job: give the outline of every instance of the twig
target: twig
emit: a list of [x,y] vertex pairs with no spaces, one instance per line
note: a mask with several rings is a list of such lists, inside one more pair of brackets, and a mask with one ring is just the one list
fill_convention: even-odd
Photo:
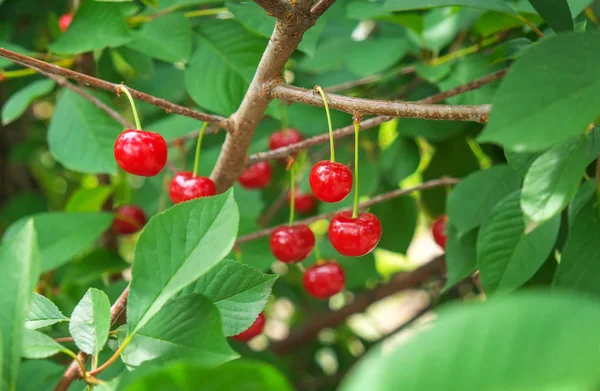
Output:
[[[405,189],[398,189],[381,194],[359,204],[359,209],[366,209],[376,204],[390,200],[413,192],[437,187],[450,185],[458,183],[460,180],[453,178],[446,177],[438,179],[425,182],[419,185]],[[255,232],[241,237],[237,239],[236,244],[237,246],[246,242],[268,236],[277,228],[282,225],[278,225],[261,230]],[[310,217],[310,218],[296,221],[297,224],[309,224],[318,220],[330,218],[342,211],[352,211],[352,207],[348,207],[339,210]]]
[[322,15],[328,8],[332,6],[335,1],[336,0],[319,0],[310,10],[311,14],[313,14],[315,19],[316,19]]
[[[328,93],[327,100],[330,108],[346,112],[353,115],[358,114],[365,114],[386,115],[395,117],[424,119],[481,122],[486,122],[491,109],[490,105],[467,106],[455,105],[439,105],[425,104],[418,102],[406,102],[400,101],[394,102],[351,97]],[[317,106],[323,106],[323,99],[317,94],[310,90],[285,84],[279,84],[271,89],[272,96],[286,101],[297,102]]]
[[355,298],[353,302],[347,305],[339,310],[316,314],[301,327],[295,330],[283,341],[277,342],[272,345],[272,351],[279,355],[283,355],[305,344],[316,337],[322,329],[336,327],[343,323],[351,315],[363,312],[373,303],[381,299],[403,290],[414,288],[419,286],[429,279],[435,276],[443,276],[445,272],[444,256],[439,256],[412,272],[396,274],[390,281],[370,291],[367,291]]
[[[368,84],[372,83],[388,76],[388,74],[375,74],[359,79],[338,84],[330,87],[324,88],[324,91],[333,93],[342,91]],[[415,72],[416,68],[413,64],[402,68],[393,74],[398,75],[407,75]]]
[[136,127],[119,113],[107,105],[97,98],[92,95],[88,93],[83,89],[69,82],[64,78],[44,71],[38,70],[39,73],[53,80],[58,84],[63,87],[69,89],[83,97],[85,99],[89,101],[99,108],[107,113],[108,115],[128,129],[133,129]]
[[433,103],[442,101],[454,96],[477,89],[483,86],[492,82],[500,79],[505,76],[509,69],[503,69],[485,76],[465,84],[434,95],[432,95],[419,101],[421,103]]
[[[62,68],[34,58],[2,48],[0,48],[0,56],[27,67],[57,75],[83,83],[84,85],[106,90],[111,92],[118,93],[120,84],[111,83],[85,74],[68,69]],[[142,92],[131,88],[127,87],[133,97],[164,109],[168,112],[182,115],[210,123],[218,126],[222,128],[229,128],[229,120],[220,116],[212,115],[197,111]]]

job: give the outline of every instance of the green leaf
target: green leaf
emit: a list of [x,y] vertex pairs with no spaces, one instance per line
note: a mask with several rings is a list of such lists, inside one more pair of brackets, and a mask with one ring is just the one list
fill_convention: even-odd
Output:
[[34,82],[19,90],[10,97],[4,104],[2,108],[2,124],[7,125],[21,116],[33,101],[50,93],[54,87],[55,83],[52,79],[42,79]]
[[34,291],[32,300],[25,321],[25,327],[31,329],[35,329],[48,326],[59,322],[68,321],[69,319],[65,317],[54,303],[47,298],[35,292]]
[[185,72],[185,85],[188,92],[197,104],[204,108],[223,115],[228,115],[237,110],[257,67],[266,44],[266,40],[249,32],[236,22],[231,20],[223,20],[221,21],[206,21],[197,27],[198,34],[197,47]]
[[409,49],[408,41],[406,39],[388,38],[375,38],[364,41],[355,42],[349,50],[345,61],[348,69],[358,76],[366,76],[381,72],[387,69],[402,59]]
[[[475,55],[464,57],[455,62],[448,77],[437,83],[442,91],[445,91],[460,86],[489,74],[501,68],[496,65],[490,65],[487,56],[480,54]],[[475,90],[446,99],[448,103],[456,105],[464,105],[487,104],[491,102],[500,82],[496,81],[485,85]]]
[[600,278],[600,272],[598,268],[600,261],[600,243],[598,239],[600,236],[600,217],[597,207],[597,200],[595,198],[590,199],[574,220],[570,228],[567,239],[562,253],[561,260],[553,280],[553,287],[575,290],[594,295],[600,295],[600,287],[597,282]]
[[151,123],[147,127],[148,129],[159,133],[164,137],[166,141],[171,141],[179,137],[184,136],[194,131],[199,131],[202,125],[200,121],[187,117],[175,115],[169,115]]
[[539,222],[546,221],[562,211],[575,195],[587,166],[598,157],[600,150],[600,132],[596,131],[588,135],[583,135],[553,148],[546,152],[536,159],[525,176],[522,193],[521,206],[528,221]]
[[14,389],[21,357],[21,349],[27,310],[33,290],[38,281],[40,260],[39,253],[36,242],[36,234],[33,221],[30,219],[14,232],[10,238],[5,237],[4,241],[0,247],[0,274],[4,280],[0,286],[0,332],[2,351],[2,367],[0,371],[3,375],[0,379],[0,389]]
[[135,252],[135,260],[132,271],[132,277],[127,309],[127,320],[131,332],[135,333],[149,321],[169,299],[182,289],[202,276],[227,255],[233,246],[238,228],[239,214],[234,199],[233,192],[230,190],[225,193],[212,197],[198,199],[176,205],[150,219],[138,240]]
[[217,366],[238,357],[225,340],[223,334],[218,310],[212,302],[202,295],[194,294],[183,297],[173,299],[166,303],[156,315],[137,332],[121,356],[125,364],[131,367],[136,367],[146,361],[153,360],[158,363],[163,364],[176,359],[182,359],[207,366]]
[[94,288],[90,288],[76,306],[71,316],[71,320],[69,326],[69,330],[73,338],[75,343],[80,350],[96,357],[105,345],[109,334],[111,323],[111,316],[110,301],[104,292]]
[[376,205],[372,207],[371,212],[378,216],[383,230],[382,236],[380,241],[378,247],[394,252],[406,254],[408,248],[412,241],[417,225],[417,210],[415,198],[408,196],[403,196]]
[[142,28],[134,34],[134,39],[126,46],[148,56],[168,62],[178,62],[185,61],[189,58],[192,48],[192,30],[190,21],[181,13],[175,13],[163,16],[143,24]]
[[549,390],[580,391],[593,389],[600,383],[600,376],[596,370],[598,357],[597,326],[600,321],[600,306],[598,302],[574,295],[538,291],[516,294],[482,304],[476,303],[447,306],[439,311],[436,320],[417,330],[408,338],[389,339],[370,351],[357,365],[341,385],[339,391],[362,391],[366,390],[389,391],[404,390],[425,391],[451,389],[465,391],[498,390]]
[[77,260],[71,263],[62,281],[65,284],[76,284],[82,286],[89,286],[95,281],[99,279],[105,274],[120,272],[129,267],[130,265],[114,252],[102,248],[96,250]]
[[474,229],[464,234],[460,235],[456,227],[452,223],[447,223],[446,228],[447,237],[445,261],[447,270],[447,279],[443,289],[445,291],[451,288],[455,285],[475,272],[477,268],[476,263],[477,258],[476,249],[478,230]]
[[568,211],[568,217],[569,227],[573,226],[575,219],[584,208],[590,199],[595,193],[596,189],[596,184],[594,180],[586,180],[580,187],[578,191],[569,206]]
[[506,150],[504,152],[507,161],[510,167],[517,171],[524,178],[533,162],[544,152],[535,152],[531,153],[527,152],[517,152]]
[[50,49],[54,52],[64,54],[75,54],[103,48],[107,46],[112,47],[116,47],[125,44],[131,40],[131,35],[123,16],[120,11],[120,5],[93,1],[87,1],[82,3],[74,15],[73,20],[69,27],[55,42],[50,45]]
[[179,295],[201,294],[210,299],[216,306],[220,313],[221,317],[223,332],[226,337],[236,335],[247,329],[255,320],[264,307],[271,293],[271,289],[278,276],[264,274],[242,263],[227,259],[225,259],[213,267],[196,282],[183,290]]
[[397,185],[404,179],[416,172],[419,166],[421,158],[419,148],[415,141],[406,137],[398,136],[393,143],[382,151],[379,158],[380,170],[382,170],[382,175],[391,185]]
[[477,265],[480,272],[481,281],[486,293],[504,293],[514,290],[531,278],[551,253],[557,237],[560,224],[560,215],[538,226],[530,232],[525,233],[525,225],[523,213],[520,207],[520,190],[504,198],[491,212],[484,222],[480,230],[477,245]]
[[459,235],[472,230],[482,224],[482,223],[497,204],[508,195],[519,189],[521,183],[521,179],[517,173],[507,165],[501,164],[485,170],[476,171],[468,176],[452,189],[448,197],[447,206],[447,212],[450,222],[457,228]]
[[[600,32],[587,32],[585,33],[567,33],[549,37],[530,48],[516,60],[498,90],[492,103],[492,109],[487,126],[479,137],[479,141],[494,142],[517,152],[532,152],[542,150],[585,132],[589,124],[593,122],[600,113],[600,96],[597,92],[600,85],[600,70],[596,65],[600,57]],[[532,131],[532,129],[541,129],[544,131]]]
[[36,330],[25,329],[23,340],[23,349],[21,354],[23,358],[34,359],[40,359],[49,357],[65,350],[66,349],[50,337]]
[[209,4],[214,3],[214,0],[160,0],[158,6],[159,4],[159,10],[170,8],[175,8],[177,9],[185,7],[194,5]]
[[555,32],[573,31],[573,20],[569,6],[566,0],[528,0],[538,13],[550,26]]
[[508,13],[515,13],[503,0],[488,0],[484,1],[476,0],[387,0],[383,6],[384,9],[390,11],[404,11],[422,9],[427,9],[441,7],[454,6],[480,8],[486,10]]
[[49,360],[25,360],[20,367],[17,384],[15,389],[21,391],[36,391],[53,389],[57,384],[60,379],[65,367]]
[[500,44],[493,49],[489,56],[489,62],[493,64],[509,60],[513,60],[521,56],[532,45],[532,41],[529,38],[520,37],[505,42]]
[[[41,255],[41,271],[45,272],[60,266],[92,245],[112,223],[112,214],[106,213],[76,213],[48,212],[30,216],[34,220],[38,244]],[[24,226],[27,220],[21,219],[13,224],[5,233],[4,241],[13,236],[17,230]]]
[[65,167],[75,171],[89,173],[102,173],[117,174],[117,165],[114,158],[114,143],[119,133],[122,129],[121,125],[112,119],[107,114],[92,103],[70,90],[63,90],[54,111],[48,131],[48,144],[51,154]]
[[112,194],[113,190],[110,186],[98,186],[97,187],[88,189],[89,188],[80,188],[75,191],[70,198],[65,207],[65,212],[99,212],[107,199]]

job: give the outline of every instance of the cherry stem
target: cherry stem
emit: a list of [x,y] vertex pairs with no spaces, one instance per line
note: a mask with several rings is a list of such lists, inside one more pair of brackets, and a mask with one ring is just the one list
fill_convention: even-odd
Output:
[[115,362],[127,346],[131,341],[134,335],[132,334],[128,336],[110,358],[102,365],[96,369],[88,372],[88,375],[94,376],[102,372]]
[[354,174],[354,182],[355,186],[354,195],[353,209],[352,216],[353,218],[357,218],[358,214],[358,203],[359,183],[358,185],[359,179],[359,170],[358,166],[359,160],[359,139],[360,123],[360,119],[355,117],[354,121],[355,129],[355,151]]
[[317,237],[315,240],[314,252],[315,256],[317,262],[321,260],[321,255],[319,247],[319,241]]
[[141,124],[135,104],[134,100],[131,94],[126,87],[122,84],[118,86],[121,93],[122,91],[127,97],[129,101],[132,108],[133,113],[135,121],[136,127],[138,130],[142,130]]
[[289,170],[290,174],[290,213],[289,226],[293,226],[294,219],[295,213],[295,163],[292,163]]
[[200,157],[201,145],[204,133],[206,128],[208,124],[207,122],[204,122],[199,132],[197,142],[195,156],[193,172],[193,177],[196,177],[198,173]]
[[287,107],[286,103],[284,101],[280,100],[280,108],[281,124],[282,130],[287,131],[288,126]]
[[334,142],[332,126],[328,104],[325,93],[321,87],[317,85],[315,88],[320,94],[323,100],[325,109],[326,111],[329,130],[330,148],[330,160],[331,162],[335,162]]

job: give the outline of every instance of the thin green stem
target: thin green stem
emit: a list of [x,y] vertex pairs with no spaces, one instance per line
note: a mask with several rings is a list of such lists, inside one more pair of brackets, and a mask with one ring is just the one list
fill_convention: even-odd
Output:
[[290,212],[289,225],[292,226],[294,221],[295,213],[295,163],[292,163],[289,170],[290,174]]
[[281,128],[284,130],[288,128],[287,108],[286,102],[280,101],[280,108],[281,124]]
[[138,130],[142,130],[141,124],[135,104],[134,100],[131,94],[128,90],[124,85],[120,85],[119,88],[121,92],[125,93],[125,94],[129,100],[133,113],[135,121],[136,127]]
[[221,8],[216,8],[200,10],[190,11],[183,13],[186,18],[200,17],[205,16],[215,15],[223,12],[227,12],[228,8],[223,7]]
[[193,172],[193,177],[196,177],[198,173],[200,157],[201,145],[204,133],[206,128],[208,124],[207,122],[204,122],[199,132],[196,148],[194,165]]
[[72,351],[69,349],[65,348],[61,351],[64,353],[68,355],[75,360],[79,367],[82,374],[84,375],[86,374],[86,370],[85,366],[73,351]]
[[353,208],[352,217],[357,219],[358,213],[358,197],[359,189],[358,185],[359,179],[359,169],[358,165],[359,161],[359,140],[360,122],[360,118],[355,118],[354,122],[355,128],[355,151],[354,174],[354,185],[355,183],[354,196]]
[[319,241],[317,237],[315,240],[314,252],[315,256],[317,262],[321,260],[321,255],[319,247]]
[[330,144],[330,160],[331,162],[335,162],[334,142],[332,126],[328,104],[325,93],[321,87],[317,85],[315,88],[320,94],[323,100],[326,111],[329,130]]
[[135,334],[132,334],[128,336],[127,337],[111,357],[102,365],[98,368],[87,373],[91,376],[94,376],[102,372],[115,362],[120,355],[131,341],[134,335]]

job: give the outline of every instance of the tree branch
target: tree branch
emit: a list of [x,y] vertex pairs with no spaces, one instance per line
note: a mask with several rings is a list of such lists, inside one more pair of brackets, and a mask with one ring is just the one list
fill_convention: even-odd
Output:
[[420,103],[433,103],[442,101],[454,96],[480,88],[485,85],[500,79],[505,76],[509,69],[500,70],[472,81],[465,84],[431,96],[425,98],[418,101]]
[[309,12],[311,2],[307,0],[297,0],[290,18],[285,20],[277,20],[274,30],[259,64],[253,79],[239,108],[230,118],[230,130],[222,147],[220,155],[211,174],[211,179],[215,182],[218,192],[222,192],[231,187],[246,165],[246,158],[253,134],[266,109],[272,98],[269,93],[265,93],[265,87],[274,80],[282,79],[281,72],[286,63],[299,44],[305,31],[315,23]]
[[[491,108],[490,105],[467,106],[455,105],[437,105],[399,101],[395,102],[349,97],[330,93],[326,95],[329,107],[355,115],[373,114],[407,118],[416,118],[434,120],[448,120],[457,121],[486,122]],[[297,102],[317,106],[323,106],[323,99],[313,91],[283,83],[272,87],[271,92],[273,97],[286,101]]]
[[[325,88],[324,87],[324,91],[333,93],[342,91],[368,84],[372,83],[388,76],[388,73],[385,74],[376,74],[368,76],[363,78],[342,83]],[[416,68],[413,64],[400,69],[394,72],[395,75],[407,75],[415,72]]]
[[433,277],[442,277],[445,273],[445,269],[444,256],[439,256],[410,273],[398,273],[388,282],[370,291],[368,291],[358,296],[349,304],[339,310],[326,312],[317,314],[310,319],[301,327],[295,330],[283,341],[277,342],[272,345],[272,351],[279,355],[283,355],[301,346],[305,346],[307,342],[315,338],[322,329],[336,327],[342,324],[351,315],[363,312],[372,304],[381,299],[407,289],[415,288],[421,285],[429,279]]
[[319,0],[311,9],[310,11],[313,16],[315,20],[319,17],[330,7],[335,3],[335,0]]
[[[390,200],[397,197],[409,194],[415,191],[424,190],[442,186],[446,186],[458,183],[461,180],[453,178],[444,177],[434,180],[428,181],[414,187],[405,189],[398,189],[378,195],[366,201],[359,204],[359,209],[366,209],[376,204]],[[238,245],[242,244],[246,242],[268,236],[277,228],[286,224],[275,226],[260,230],[238,238],[235,244]],[[309,224],[318,220],[331,218],[338,213],[344,211],[352,211],[352,207],[348,207],[342,209],[327,213],[322,214],[305,219],[296,221],[296,224]]]
[[[75,379],[81,376],[78,363],[74,360],[69,366],[61,378],[54,391],[66,391]],[[117,321],[125,309],[126,307],[129,291],[129,284],[111,307],[111,325]],[[77,357],[83,364],[88,359],[88,355],[80,351]]]
[[[0,48],[0,56],[9,59],[14,62],[27,67],[37,70],[71,79],[92,87],[106,90],[114,93],[118,93],[120,84],[112,83],[68,69],[62,68],[34,58],[2,48]],[[127,87],[134,98],[151,104],[164,109],[168,112],[182,115],[212,124],[225,129],[229,129],[229,120],[220,116],[212,115],[197,111],[142,92],[131,88]]]
[[287,1],[283,0],[255,0],[253,1],[262,8],[271,16],[273,16],[279,19],[285,19],[290,12],[292,4]]

